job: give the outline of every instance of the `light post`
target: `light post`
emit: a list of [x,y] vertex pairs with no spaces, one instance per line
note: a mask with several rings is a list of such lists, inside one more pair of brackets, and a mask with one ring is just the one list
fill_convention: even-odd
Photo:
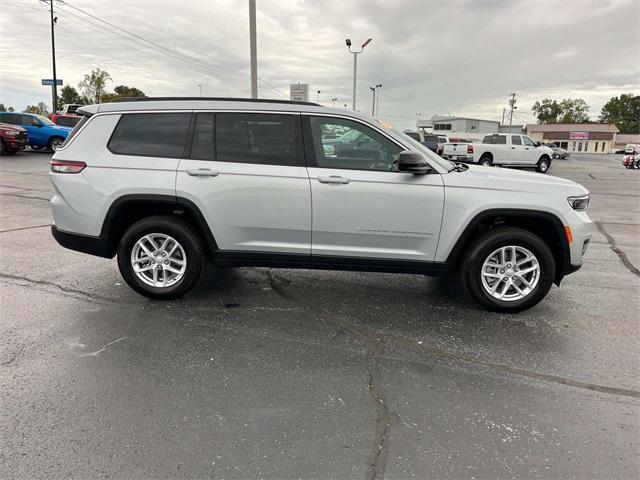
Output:
[[376,95],[376,88],[371,86],[369,88],[372,92],[373,96],[372,103],[372,116],[376,117],[375,116]]
[[332,104],[332,108],[335,108],[335,102],[339,99],[336,97],[331,99]]
[[256,99],[258,98],[258,88],[257,83],[258,79],[257,74],[257,46],[256,23],[256,0],[249,0],[249,15],[250,37],[250,55],[251,77],[251,98]]
[[317,96],[316,103],[320,104],[318,103],[320,103],[319,100],[319,96],[321,92],[321,90],[317,90]]
[[[378,92],[376,96],[375,116],[377,119],[379,115],[379,107],[380,97],[380,93]],[[377,84],[375,87],[377,91],[377,89],[382,88],[382,84]]]
[[196,85],[199,87],[200,93],[200,97],[204,96],[203,95],[202,85],[200,84]]
[[346,46],[348,47],[348,51],[354,55],[353,78],[353,92],[352,107],[355,112],[356,108],[356,90],[357,68],[357,56],[363,52],[364,48],[373,40],[370,38],[364,42],[361,47],[360,51],[352,51],[351,48],[352,43],[350,39],[345,39]]

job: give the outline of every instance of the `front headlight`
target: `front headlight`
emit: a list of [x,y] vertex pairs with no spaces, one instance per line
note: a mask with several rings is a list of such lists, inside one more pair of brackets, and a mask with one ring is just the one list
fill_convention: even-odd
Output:
[[18,131],[12,130],[8,130],[3,132],[5,133],[4,134],[8,136],[16,136],[20,133]]
[[580,196],[568,197],[568,201],[570,205],[574,210],[579,211],[583,211],[587,210],[589,204],[590,194],[585,194],[587,195]]

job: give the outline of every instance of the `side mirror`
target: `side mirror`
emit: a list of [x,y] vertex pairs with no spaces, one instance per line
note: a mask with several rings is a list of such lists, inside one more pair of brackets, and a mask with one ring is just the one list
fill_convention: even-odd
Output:
[[408,150],[404,150],[399,153],[398,164],[398,171],[419,174],[427,174],[431,169],[425,157],[420,153]]
[[540,147],[541,145],[541,143],[539,142],[535,142],[535,147]]

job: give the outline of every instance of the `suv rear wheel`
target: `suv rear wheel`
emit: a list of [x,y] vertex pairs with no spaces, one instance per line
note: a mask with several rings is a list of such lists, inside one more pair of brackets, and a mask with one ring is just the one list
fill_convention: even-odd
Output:
[[495,229],[483,235],[469,247],[461,265],[461,277],[464,288],[474,299],[489,310],[501,312],[517,312],[525,310],[535,305],[545,297],[552,285],[555,274],[555,262],[552,252],[543,240],[529,231],[517,228],[506,227]]
[[130,227],[121,239],[118,251],[118,264],[121,274],[129,286],[142,295],[156,299],[172,299],[180,297],[193,288],[201,276],[206,266],[206,255],[201,241],[195,230],[187,223],[178,218],[170,216],[154,216],[139,221]]

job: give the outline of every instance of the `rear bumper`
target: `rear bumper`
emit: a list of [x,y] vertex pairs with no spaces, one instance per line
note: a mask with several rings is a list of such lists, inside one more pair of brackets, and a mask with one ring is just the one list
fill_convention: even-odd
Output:
[[101,257],[108,258],[113,258],[113,254],[108,247],[108,239],[105,237],[97,237],[71,233],[58,230],[54,224],[51,228],[52,235],[58,243],[60,245],[68,249]]
[[473,155],[463,154],[458,155],[452,154],[445,154],[441,155],[446,159],[455,161],[468,162],[470,163],[473,162]]

